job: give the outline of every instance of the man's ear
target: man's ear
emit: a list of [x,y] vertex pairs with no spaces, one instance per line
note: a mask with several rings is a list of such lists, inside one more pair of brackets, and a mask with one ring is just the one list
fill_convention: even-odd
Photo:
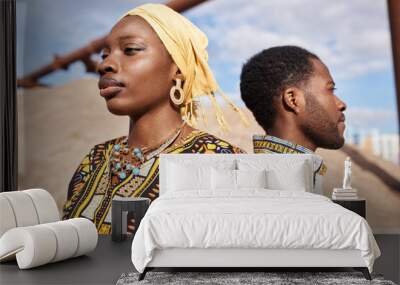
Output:
[[294,112],[295,114],[299,114],[304,108],[305,105],[304,92],[300,89],[296,87],[292,87],[285,89],[282,95],[282,101],[283,105],[286,110]]

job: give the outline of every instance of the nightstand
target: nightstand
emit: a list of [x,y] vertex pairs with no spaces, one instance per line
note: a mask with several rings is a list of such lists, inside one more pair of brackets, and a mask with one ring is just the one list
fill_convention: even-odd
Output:
[[[112,203],[111,212],[112,228],[111,232],[113,241],[121,241],[127,239],[128,237],[132,238],[138,228],[140,223],[146,212],[150,204],[150,199],[142,197],[121,197],[117,196],[113,198]],[[129,222],[131,219],[135,219],[135,230],[133,235],[129,236],[127,227]]]
[[343,200],[342,200],[332,199],[333,202],[338,204],[345,208],[354,212],[358,214],[364,218],[366,218],[366,200],[364,199]]

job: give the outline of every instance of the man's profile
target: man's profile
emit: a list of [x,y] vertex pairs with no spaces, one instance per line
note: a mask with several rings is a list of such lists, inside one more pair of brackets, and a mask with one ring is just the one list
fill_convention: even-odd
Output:
[[[241,96],[246,105],[252,112],[256,120],[265,131],[267,135],[253,135],[254,153],[313,153],[318,147],[330,149],[339,149],[344,143],[345,118],[343,113],[347,105],[335,95],[335,84],[327,67],[316,55],[302,48],[294,46],[280,46],[264,50],[250,58],[244,65],[241,73],[240,84]],[[319,176],[324,174],[326,169],[321,159],[320,165],[315,165],[316,183],[321,183]]]

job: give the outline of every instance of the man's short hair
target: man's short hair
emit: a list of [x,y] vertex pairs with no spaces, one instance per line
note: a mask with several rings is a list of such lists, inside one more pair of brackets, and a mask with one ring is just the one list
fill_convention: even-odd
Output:
[[276,107],[273,99],[281,94],[287,88],[293,86],[299,87],[308,80],[313,71],[313,66],[310,59],[319,59],[316,55],[302,48],[295,46],[279,46],[264,50],[250,58],[243,66],[240,79],[240,86],[241,96],[246,105],[252,112],[258,123],[266,130],[270,129],[273,125],[276,117]]

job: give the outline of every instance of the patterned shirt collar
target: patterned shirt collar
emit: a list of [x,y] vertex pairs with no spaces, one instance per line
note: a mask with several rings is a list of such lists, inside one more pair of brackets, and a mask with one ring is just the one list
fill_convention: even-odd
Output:
[[[283,139],[278,138],[274,136],[266,135],[253,135],[253,147],[254,153],[281,153],[286,154],[297,153],[312,154],[316,153],[305,147]],[[327,168],[323,161],[321,157],[317,156],[319,158],[314,167],[316,174],[323,175],[327,172]]]
[[253,145],[255,154],[257,149],[268,150],[271,152],[280,153],[297,153],[314,154],[313,151],[301,145],[282,139],[278,138],[274,136],[266,135],[253,135]]

